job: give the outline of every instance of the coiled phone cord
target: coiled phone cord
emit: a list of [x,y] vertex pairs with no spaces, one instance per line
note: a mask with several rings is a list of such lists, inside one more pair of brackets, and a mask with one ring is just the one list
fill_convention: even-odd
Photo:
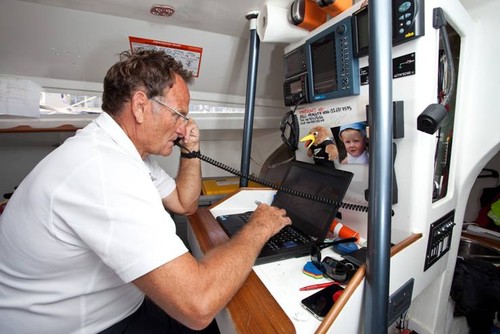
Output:
[[270,188],[284,192],[294,196],[302,197],[309,200],[323,203],[350,210],[364,212],[368,212],[368,207],[361,205],[349,203],[333,201],[333,200],[292,189],[277,185],[268,181],[242,172],[225,164],[215,160],[202,154],[198,151],[190,151],[179,143],[178,139],[174,144],[190,152],[188,154],[201,160],[235,175],[249,180]]

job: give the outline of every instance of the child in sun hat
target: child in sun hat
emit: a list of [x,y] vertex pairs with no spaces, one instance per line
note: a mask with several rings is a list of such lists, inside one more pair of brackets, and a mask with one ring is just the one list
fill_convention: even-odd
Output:
[[346,150],[347,156],[340,163],[347,164],[367,164],[369,160],[367,149],[368,140],[367,139],[365,122],[358,122],[356,123],[346,124],[341,126],[339,130],[339,138],[344,144]]

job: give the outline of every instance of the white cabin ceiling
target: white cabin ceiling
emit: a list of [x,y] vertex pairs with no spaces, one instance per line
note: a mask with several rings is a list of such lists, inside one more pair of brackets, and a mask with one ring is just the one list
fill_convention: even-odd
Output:
[[[275,3],[287,6],[294,0],[20,0],[22,1],[78,10],[123,17],[145,21],[155,24],[164,24],[196,29],[216,33],[245,38],[248,34],[248,25],[245,16],[251,11],[258,11],[266,3]],[[150,14],[150,9],[154,4],[169,5],[175,9],[175,13],[170,17],[160,17]],[[467,9],[484,6],[494,0],[460,0]]]
[[[248,33],[248,26],[246,16],[250,11],[259,10],[265,2],[289,5],[293,0],[199,0],[22,0],[22,1],[78,10],[130,18],[149,22],[155,24],[164,24],[190,28],[244,38]],[[160,17],[150,14],[150,9],[154,4],[169,5],[175,9],[175,13],[170,17]]]

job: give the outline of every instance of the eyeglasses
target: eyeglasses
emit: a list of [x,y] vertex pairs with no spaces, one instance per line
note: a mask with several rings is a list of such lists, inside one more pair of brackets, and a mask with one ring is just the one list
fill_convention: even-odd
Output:
[[339,283],[347,283],[353,275],[356,269],[353,264],[340,261],[338,261],[328,256],[322,259],[321,252],[321,246],[317,245],[313,245],[311,249],[311,261],[323,274],[323,275],[328,277]]
[[149,99],[157,103],[166,108],[170,111],[177,115],[177,119],[181,118],[182,120],[183,118],[184,123],[186,123],[191,119],[171,107],[163,102],[153,98]]

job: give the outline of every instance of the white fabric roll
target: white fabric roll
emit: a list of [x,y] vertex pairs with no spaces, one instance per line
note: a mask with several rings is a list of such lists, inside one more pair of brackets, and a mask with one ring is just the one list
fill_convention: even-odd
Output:
[[259,12],[257,19],[257,32],[261,41],[264,42],[269,42],[290,43],[298,41],[307,35],[309,31],[296,26],[289,22],[289,15],[290,5],[286,6],[275,4],[265,3]]

